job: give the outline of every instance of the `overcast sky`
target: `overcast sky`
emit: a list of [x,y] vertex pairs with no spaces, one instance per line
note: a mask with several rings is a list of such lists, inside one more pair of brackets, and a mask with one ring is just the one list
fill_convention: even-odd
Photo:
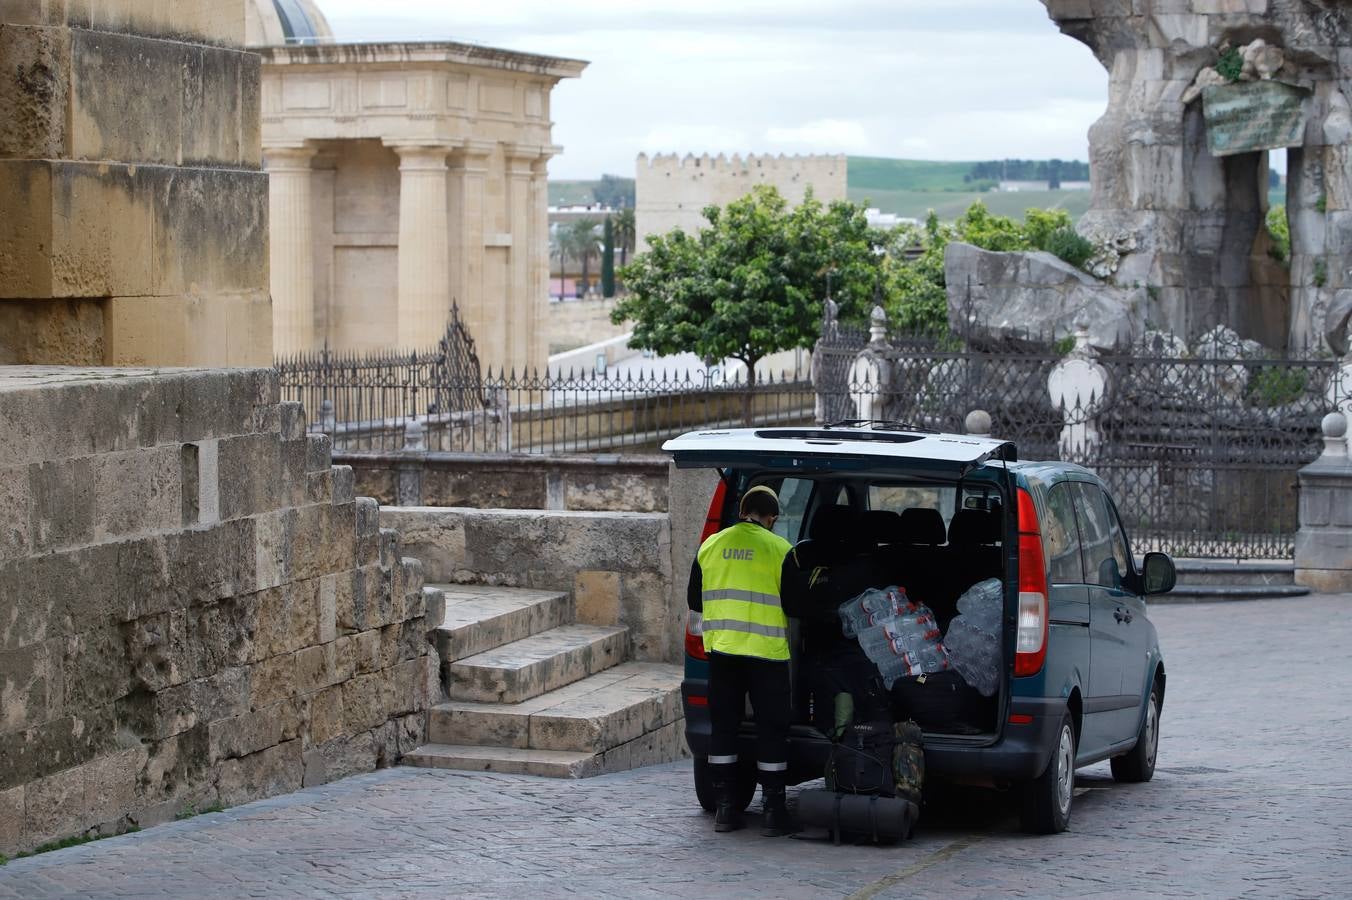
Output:
[[1038,0],[646,0],[627,3],[592,0],[318,0],[339,40],[451,39],[591,61],[580,79],[563,81],[554,91],[554,138],[566,151],[549,165],[552,178],[591,178],[607,172],[632,176],[637,152],[826,152],[922,159],[1087,158],[1087,131],[1106,105],[1107,74],[1084,46],[1058,32]]

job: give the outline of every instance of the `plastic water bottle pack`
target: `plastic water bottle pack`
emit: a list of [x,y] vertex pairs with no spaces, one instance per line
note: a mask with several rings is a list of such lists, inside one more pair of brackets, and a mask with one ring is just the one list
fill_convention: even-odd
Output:
[[899,615],[916,612],[919,608],[909,600],[904,589],[894,585],[881,589],[870,589],[841,605],[838,610],[842,623],[843,634],[847,637],[855,637],[862,631],[891,620]]
[[839,612],[846,635],[856,637],[868,658],[877,666],[885,687],[889,689],[898,678],[939,672],[950,668],[946,653],[940,641],[941,632],[931,611],[923,605],[909,601],[903,589],[894,586],[881,590],[869,590],[840,606]]
[[987,579],[970,588],[957,602],[959,615],[952,620],[943,641],[951,665],[968,684],[984,696],[992,696],[998,691],[1000,675],[1000,641],[1003,606],[1003,584],[997,579]]

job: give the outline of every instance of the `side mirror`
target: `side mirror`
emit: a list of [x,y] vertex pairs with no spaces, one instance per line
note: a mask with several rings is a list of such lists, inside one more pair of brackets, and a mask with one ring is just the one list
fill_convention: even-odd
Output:
[[1175,587],[1177,580],[1176,568],[1172,560],[1167,554],[1159,552],[1146,553],[1143,562],[1142,573],[1143,591],[1144,595],[1152,595],[1168,593]]

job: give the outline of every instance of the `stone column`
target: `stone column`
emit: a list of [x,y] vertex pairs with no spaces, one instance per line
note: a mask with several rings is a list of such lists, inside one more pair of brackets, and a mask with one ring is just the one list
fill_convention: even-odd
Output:
[[393,145],[400,159],[400,197],[398,261],[398,313],[397,342],[401,349],[423,349],[434,345],[442,335],[449,317],[450,301],[450,266],[447,183],[449,145]]
[[548,160],[562,148],[547,145],[531,164],[531,182],[532,252],[530,289],[531,293],[530,313],[532,318],[531,366],[547,367],[549,338],[546,325],[548,313],[550,260],[548,214]]
[[532,164],[540,151],[539,145],[509,144],[506,155],[506,172],[508,183],[507,218],[512,240],[509,250],[508,279],[506,295],[503,299],[503,312],[507,319],[505,357],[509,367],[525,372],[532,366],[541,367],[542,361],[531,358],[536,324],[533,268],[535,264],[537,238],[533,213]]
[[268,147],[265,152],[265,164],[269,177],[270,255],[273,332],[273,354],[278,355],[309,351],[313,346],[314,288],[312,218],[311,161],[316,152],[313,146],[295,145]]
[[451,218],[456,261],[452,286],[466,329],[475,340],[479,358],[486,367],[501,368],[502,352],[500,346],[495,348],[493,330],[501,321],[502,310],[493,307],[494,298],[485,298],[483,288],[484,276],[485,197],[490,155],[496,145],[490,141],[470,140],[453,154],[451,162],[452,193]]

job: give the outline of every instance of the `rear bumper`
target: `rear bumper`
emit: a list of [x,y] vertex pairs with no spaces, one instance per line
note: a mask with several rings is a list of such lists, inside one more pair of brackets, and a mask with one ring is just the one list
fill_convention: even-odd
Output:
[[[1058,698],[1012,698],[1009,714],[1031,716],[1033,720],[1026,724],[1005,723],[1001,738],[989,746],[975,746],[938,737],[926,741],[926,773],[940,776],[1002,779],[1007,780],[1030,780],[1040,776],[1051,758],[1065,710],[1065,701]],[[798,783],[822,777],[832,744],[819,732],[807,726],[792,726],[789,741],[789,782]],[[686,736],[692,755],[705,758],[709,752],[711,725],[707,705],[691,705],[690,696],[707,698],[707,680],[688,679],[682,683]],[[754,725],[745,725],[741,734],[740,756],[746,761],[754,761],[756,752]]]

